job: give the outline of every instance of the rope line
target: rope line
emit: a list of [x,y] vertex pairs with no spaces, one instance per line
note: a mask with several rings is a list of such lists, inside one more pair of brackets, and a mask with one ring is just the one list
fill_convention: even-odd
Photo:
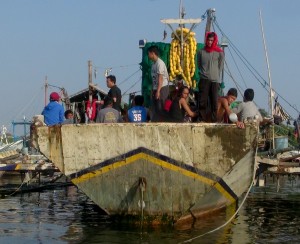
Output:
[[[269,85],[268,83],[258,72],[250,63],[245,57],[232,42],[224,32],[219,25],[216,19],[214,19],[214,23],[223,36],[225,36],[230,44],[237,55],[245,65],[246,67],[252,74],[263,87],[269,92],[266,86],[269,87]],[[300,112],[296,107],[297,106],[293,105],[289,102],[279,93],[273,87],[272,89],[277,95],[279,97],[288,105],[293,109],[299,114]],[[265,82],[261,82],[261,80],[263,81]],[[251,69],[249,68],[250,66],[251,68]],[[260,78],[260,79],[258,78],[259,76]]]
[[123,84],[123,83],[127,81],[137,73],[141,70],[139,69],[133,73],[128,77],[123,80],[123,81],[118,84],[119,86]]
[[[255,161],[254,166],[252,180],[250,185],[247,191],[243,200],[238,208],[235,212],[230,219],[220,226],[212,230],[197,236],[179,243],[179,244],[183,243],[187,243],[204,236],[208,234],[210,234],[224,227],[232,221],[238,213],[244,204],[248,196],[253,185],[255,180],[255,176],[258,163],[257,163],[256,159],[257,151],[258,147],[256,147],[255,157]],[[258,138],[259,130],[259,126],[257,130],[258,130],[257,136]]]
[[230,48],[228,47],[229,52],[234,63],[236,68],[237,68],[238,71],[240,75],[245,86],[246,89],[247,87],[247,86],[244,78],[237,64]]
[[142,78],[141,76],[136,82],[123,93],[122,96],[127,95],[127,92],[131,89],[139,82],[143,79]]
[[32,104],[37,97],[37,96],[41,94],[40,91],[44,88],[42,87],[41,87],[34,96],[32,96],[30,101],[23,107],[17,115],[12,118],[14,119],[19,117],[22,116],[22,115],[27,108],[32,105]]

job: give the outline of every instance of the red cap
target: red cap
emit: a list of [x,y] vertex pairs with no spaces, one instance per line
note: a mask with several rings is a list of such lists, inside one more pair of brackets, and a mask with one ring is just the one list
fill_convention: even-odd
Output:
[[50,95],[50,100],[57,101],[59,101],[60,97],[58,93],[56,92],[52,92]]

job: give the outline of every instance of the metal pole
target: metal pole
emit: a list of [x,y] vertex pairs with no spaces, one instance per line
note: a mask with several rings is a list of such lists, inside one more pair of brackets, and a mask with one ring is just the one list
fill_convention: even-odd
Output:
[[92,85],[91,87],[92,83],[92,62],[90,59],[88,62],[88,79],[89,95],[89,100],[91,104],[92,102]]
[[213,19],[212,13],[215,12],[213,9],[208,9],[207,12],[207,19],[205,31],[204,40],[204,44],[206,44],[206,34],[211,31],[212,17]]
[[13,137],[14,143],[16,141],[15,134],[15,125],[14,121],[12,121],[13,129]]
[[44,96],[45,102],[45,107],[47,104],[47,93],[48,83],[47,76],[45,76],[45,86],[44,84],[45,88],[44,86],[45,98]]
[[26,118],[24,115],[24,148],[26,145]]

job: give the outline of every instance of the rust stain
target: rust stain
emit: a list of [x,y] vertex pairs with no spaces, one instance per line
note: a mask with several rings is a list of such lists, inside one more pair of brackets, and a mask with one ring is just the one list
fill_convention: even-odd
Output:
[[247,134],[251,128],[245,129],[240,129],[234,126],[218,126],[214,127],[209,127],[205,129],[205,133],[208,138],[218,138],[220,142],[224,152],[225,153],[224,158],[230,159],[234,159],[235,163],[236,162],[243,158],[245,154],[249,151],[255,142],[255,138],[253,138],[254,140],[251,144],[247,144],[247,140],[249,136]]

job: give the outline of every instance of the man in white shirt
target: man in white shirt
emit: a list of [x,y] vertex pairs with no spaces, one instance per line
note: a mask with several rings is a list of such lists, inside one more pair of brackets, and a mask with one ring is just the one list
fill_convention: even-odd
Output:
[[157,46],[150,46],[148,49],[148,58],[153,62],[151,70],[151,75],[153,84],[152,87],[152,100],[151,121],[154,122],[160,122],[163,115],[163,112],[164,104],[169,94],[169,86],[168,88],[169,77],[166,65],[165,64],[159,57],[158,55],[159,51]]

